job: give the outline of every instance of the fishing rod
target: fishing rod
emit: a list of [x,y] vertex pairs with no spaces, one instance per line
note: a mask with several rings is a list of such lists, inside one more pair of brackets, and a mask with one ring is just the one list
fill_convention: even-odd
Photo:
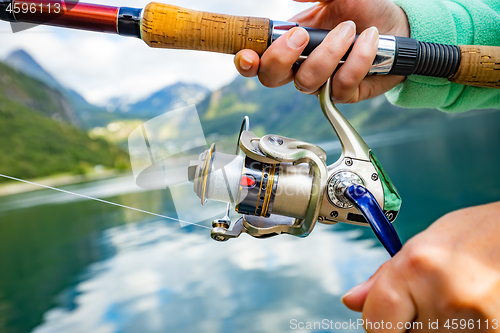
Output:
[[[207,51],[234,54],[243,49],[252,49],[260,55],[279,37],[289,30],[300,25],[293,22],[275,21],[265,18],[225,15],[187,9],[176,6],[154,2],[150,3],[144,8],[117,7],[61,0],[0,0],[0,19],[12,22],[23,22],[48,25],[135,37],[144,40],[150,47]],[[394,36],[380,35],[377,55],[368,75],[397,75],[408,76],[414,74],[445,78],[452,82],[472,86],[500,88],[500,47],[475,45],[464,45],[458,46],[424,42],[409,38]],[[305,27],[310,36],[310,40],[302,55],[307,57],[323,40],[330,31]],[[345,61],[353,46],[341,60]]]

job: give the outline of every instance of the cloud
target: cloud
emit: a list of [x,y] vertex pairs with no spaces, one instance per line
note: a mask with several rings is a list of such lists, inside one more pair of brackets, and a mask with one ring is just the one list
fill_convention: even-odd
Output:
[[[233,63],[233,55],[191,51],[158,49],[149,48],[142,40],[112,35],[44,26],[40,26],[20,33],[12,34],[8,22],[0,22],[0,33],[2,40],[2,47],[0,51],[0,57],[4,58],[12,51],[19,48],[26,50],[47,70],[64,85],[77,91],[92,103],[103,103],[111,97],[127,96],[133,100],[143,97],[167,85],[180,81],[201,84],[213,90],[227,84],[237,76]],[[168,3],[194,9],[238,15],[269,17],[278,20],[284,20],[300,10],[307,8],[311,4],[301,4],[287,0],[256,0],[249,2],[237,2],[226,0],[205,1],[201,0],[170,0]],[[110,0],[94,2],[117,6],[144,7],[150,1],[138,0]]]

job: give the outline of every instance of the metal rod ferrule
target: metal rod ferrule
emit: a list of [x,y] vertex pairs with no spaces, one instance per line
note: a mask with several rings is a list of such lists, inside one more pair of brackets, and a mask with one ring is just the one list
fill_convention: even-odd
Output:
[[385,75],[389,73],[393,67],[396,54],[396,39],[394,36],[384,35],[379,35],[379,44],[377,54],[374,61],[372,66],[369,72],[370,75]]
[[271,26],[270,43],[272,43],[281,36],[291,29],[299,26],[298,23],[293,22],[281,21],[271,21]]
[[[379,35],[379,44],[377,54],[372,66],[368,74],[371,75],[385,75],[389,73],[393,67],[396,55],[397,44],[396,37],[387,35]],[[308,32],[310,36],[310,40],[301,57],[305,59],[317,46],[319,46],[326,36],[331,31],[327,30],[305,28]],[[278,21],[271,21],[270,40],[269,38],[271,44],[288,31],[293,28],[299,26],[299,24],[294,22]],[[342,57],[341,62],[342,63],[346,60],[352,49],[353,45],[352,44],[346,54]]]
[[117,31],[119,35],[125,36],[129,36],[139,38],[141,38],[141,33],[142,9],[138,8],[120,7],[118,11],[117,20]]

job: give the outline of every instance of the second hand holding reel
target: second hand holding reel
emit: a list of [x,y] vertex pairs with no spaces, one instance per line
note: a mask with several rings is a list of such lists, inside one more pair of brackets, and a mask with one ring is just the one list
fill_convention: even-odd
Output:
[[[317,221],[325,224],[346,223],[371,226],[377,236],[392,256],[401,248],[401,243],[391,223],[395,220],[401,206],[401,198],[368,146],[331,101],[331,84],[329,79],[319,92],[318,98],[323,112],[335,131],[342,145],[342,155],[334,164],[326,166],[326,152],[316,145],[276,135],[267,135],[259,139],[248,127],[248,119],[243,123],[238,145],[245,156],[223,154],[215,151],[215,145],[201,154],[198,160],[189,164],[189,179],[194,182],[194,190],[204,205],[207,199],[228,202],[228,212],[225,217],[214,221],[211,237],[219,242],[238,237],[243,232],[258,238],[265,238],[281,234],[287,234],[304,237],[310,234]],[[235,210],[244,215],[231,226],[229,211],[231,204],[236,204]]]

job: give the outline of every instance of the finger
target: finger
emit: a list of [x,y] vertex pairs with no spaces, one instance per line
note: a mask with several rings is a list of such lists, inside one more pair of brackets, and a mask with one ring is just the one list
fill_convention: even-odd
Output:
[[302,11],[296,14],[289,19],[287,20],[290,22],[297,22],[301,21],[302,22],[314,18],[317,13],[321,8],[317,5],[314,5],[305,10]]
[[354,287],[345,294],[341,299],[342,303],[348,308],[353,311],[360,312],[362,311],[364,303],[368,294],[376,279],[369,278],[370,279]]
[[308,57],[301,65],[295,76],[295,83],[299,90],[306,93],[312,93],[318,90],[331,76],[343,56],[348,50],[352,43],[355,37],[356,27],[353,21],[346,21],[339,25],[327,35],[325,39]]
[[336,18],[332,19],[331,14],[327,7],[322,4],[317,4],[291,17],[288,21],[297,23],[301,26],[305,26],[313,28],[324,29],[330,30],[338,24],[344,20]]
[[381,265],[378,269],[368,280],[354,287],[347,292],[342,296],[341,300],[344,305],[350,309],[354,311],[361,312],[366,298],[370,290],[377,278],[389,263],[388,261]]
[[234,61],[236,68],[241,75],[245,77],[252,77],[256,76],[259,68],[260,59],[257,53],[249,49],[245,49],[238,52],[235,57]]
[[[413,322],[417,315],[417,311],[407,284],[400,274],[394,269],[394,265],[388,264],[386,268],[377,278],[369,292],[363,307],[363,317],[365,329],[369,332],[406,332],[405,323],[409,323]],[[384,323],[383,327],[379,324]]]
[[332,82],[332,98],[333,102],[348,103],[358,102],[360,100],[359,89],[359,85],[366,76],[370,69],[376,56],[378,48],[378,42],[379,36],[377,27],[371,27],[363,32],[358,38],[349,56],[343,65],[334,76]]
[[298,27],[290,30],[276,40],[263,54],[260,62],[259,77],[260,80],[263,85],[269,87],[277,87],[289,82],[294,74],[292,68],[306,46],[309,40],[309,35],[305,29]]

